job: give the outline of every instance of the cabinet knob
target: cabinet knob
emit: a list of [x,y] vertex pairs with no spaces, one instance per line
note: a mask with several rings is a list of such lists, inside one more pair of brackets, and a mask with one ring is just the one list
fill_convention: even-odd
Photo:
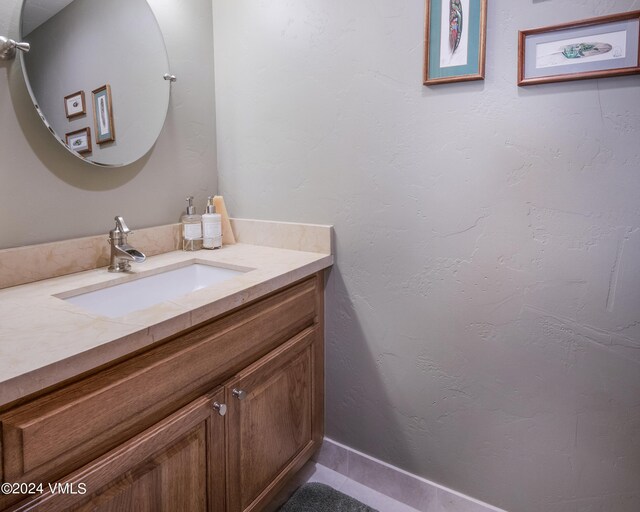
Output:
[[243,400],[245,399],[247,394],[246,393],[244,390],[234,388],[232,391],[232,395],[239,400]]
[[225,416],[226,412],[227,412],[227,408],[226,404],[221,404],[217,402],[213,402],[213,409],[214,409],[218,412],[220,416]]

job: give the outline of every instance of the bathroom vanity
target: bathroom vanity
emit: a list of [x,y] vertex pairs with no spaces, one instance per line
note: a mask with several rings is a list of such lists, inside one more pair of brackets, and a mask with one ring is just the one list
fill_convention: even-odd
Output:
[[[87,510],[114,511],[262,511],[286,482],[308,460],[323,438],[323,330],[324,270],[332,263],[332,255],[240,244],[198,256],[199,262],[254,268],[220,287],[196,291],[189,297],[113,320],[78,314],[78,308],[59,299],[54,292],[83,283],[92,289],[104,286],[106,270],[100,269],[0,291],[0,315],[29,295],[46,295],[46,301],[70,322],[80,322],[76,333],[80,338],[86,326],[96,332],[96,325],[114,325],[114,340],[76,349],[78,355],[48,364],[2,383],[5,404],[0,406],[2,483],[13,483],[17,494],[0,494],[0,510],[66,511]],[[177,251],[151,258],[151,267],[162,268],[195,257]],[[122,324],[136,324],[122,337]],[[4,339],[11,330],[5,324],[0,331]],[[74,376],[66,367],[75,363]],[[60,380],[50,386],[47,379]]]
[[[121,218],[110,234],[112,245],[111,269],[123,274],[108,274],[107,228],[102,236],[0,251],[0,511],[196,511],[262,511],[290,476],[307,461],[323,437],[323,307],[324,271],[332,264],[331,227],[238,221],[233,228],[241,243],[213,251],[182,252],[177,224],[135,233],[131,242],[150,259],[129,269],[128,229]],[[198,49],[209,59],[211,36],[186,39],[183,33],[173,55],[183,55],[182,44],[194,63],[170,61],[157,13],[175,36],[174,6],[151,5],[145,0],[50,2],[23,0],[18,31],[22,51],[13,65],[19,65],[45,141],[31,127],[38,147],[51,137],[72,156],[77,169],[127,167],[161,146],[180,153],[176,140],[192,138],[192,130],[171,131],[164,144],[158,144],[173,93],[192,95],[197,84],[205,92],[200,97],[210,99],[209,64],[197,61]],[[133,298],[124,310],[96,310],[68,299],[108,290],[188,267],[208,266],[240,272],[225,282],[159,300],[150,286],[145,293],[156,301],[145,305]],[[197,126],[198,139],[215,144],[212,103],[192,109],[184,126]],[[211,154],[196,166],[210,177],[198,189],[213,179]],[[170,91],[176,81],[171,66],[182,70],[186,89]],[[137,207],[144,208],[158,199],[146,189]],[[118,188],[137,174],[144,164],[117,179]],[[108,41],[98,62],[95,41]],[[171,160],[169,183],[175,183],[174,167],[185,162]],[[109,300],[121,306],[128,291]],[[111,183],[90,190],[114,191]],[[86,210],[102,216],[100,204]],[[156,191],[163,183],[150,178]],[[203,110],[202,124],[194,110]],[[67,209],[75,216],[84,209]],[[145,260],[139,251],[133,261]],[[195,6],[188,19],[197,18]]]

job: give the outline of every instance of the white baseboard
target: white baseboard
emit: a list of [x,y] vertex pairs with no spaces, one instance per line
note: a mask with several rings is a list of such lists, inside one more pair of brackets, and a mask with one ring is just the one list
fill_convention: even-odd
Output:
[[422,512],[506,512],[506,511],[410,473],[379,460],[325,437],[322,447],[314,457],[316,462],[360,483]]

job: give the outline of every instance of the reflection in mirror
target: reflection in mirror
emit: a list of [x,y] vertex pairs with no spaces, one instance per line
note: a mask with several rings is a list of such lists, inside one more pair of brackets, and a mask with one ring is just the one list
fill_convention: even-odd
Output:
[[169,102],[170,82],[163,78],[169,70],[168,58],[161,30],[147,0],[24,0],[22,11],[21,40],[31,43],[31,51],[21,56],[24,76],[34,104],[45,124],[61,144],[78,157],[97,165],[120,166],[132,163],[149,152],[159,135],[165,120]]

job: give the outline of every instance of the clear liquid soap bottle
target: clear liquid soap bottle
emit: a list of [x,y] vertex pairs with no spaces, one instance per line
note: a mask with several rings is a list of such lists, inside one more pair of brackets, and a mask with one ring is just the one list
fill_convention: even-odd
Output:
[[193,204],[193,196],[188,196],[187,201],[188,205],[185,214],[181,217],[183,236],[183,251],[195,251],[202,248],[202,219],[200,215],[196,214],[195,208]]

